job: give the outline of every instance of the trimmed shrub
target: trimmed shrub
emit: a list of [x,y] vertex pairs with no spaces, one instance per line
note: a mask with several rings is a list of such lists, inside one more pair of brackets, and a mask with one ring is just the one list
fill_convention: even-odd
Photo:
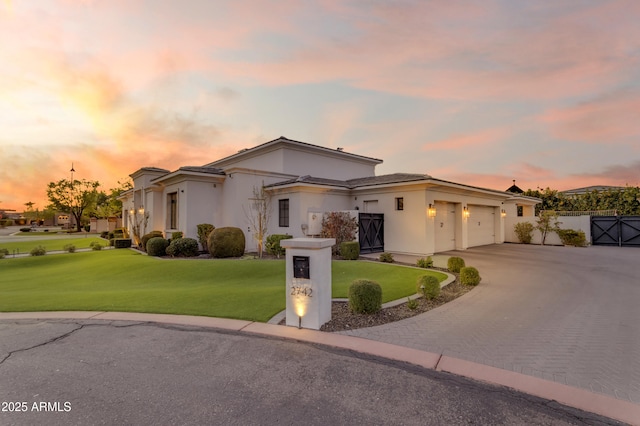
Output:
[[63,250],[69,253],[74,253],[76,250],[76,246],[72,244],[66,244],[65,246],[64,244]]
[[431,256],[426,257],[428,258],[421,258],[417,260],[416,265],[421,268],[429,268],[433,267],[433,260]]
[[382,253],[379,257],[380,262],[389,263],[393,263],[394,261],[393,255],[390,253]]
[[481,280],[481,278],[477,269],[473,267],[463,267],[460,271],[460,282],[464,285],[475,286],[479,284]]
[[523,244],[531,244],[534,228],[534,224],[527,222],[522,222],[514,225],[514,231],[517,237],[519,242]]
[[463,259],[459,257],[449,257],[447,264],[447,267],[450,272],[454,272],[456,273],[460,272],[461,268],[465,267],[465,263]]
[[359,242],[355,241],[345,242],[341,243],[340,248],[340,252],[342,257],[346,260],[357,260],[360,255],[360,246]]
[[265,246],[267,253],[279,257],[285,254],[286,250],[282,247],[280,243],[282,240],[289,239],[293,238],[293,236],[286,234],[272,234],[267,237]]
[[149,256],[163,256],[166,254],[166,250],[169,244],[168,240],[162,237],[152,237],[147,241],[146,246],[146,251]]
[[2,254],[6,256],[7,255],[9,255],[9,250],[5,248],[0,248],[0,254]]
[[419,277],[416,284],[417,293],[422,294],[427,300],[431,300],[439,296],[441,290],[439,281],[436,277],[429,275],[424,275]]
[[241,257],[244,253],[246,243],[244,234],[240,228],[234,227],[224,227],[214,229],[211,233],[208,240],[208,244],[211,255],[216,258]]
[[46,254],[46,250],[44,246],[38,245],[38,246],[34,248],[30,251],[30,255],[33,256],[42,256]]
[[198,239],[203,251],[209,252],[208,245],[208,238],[210,234],[215,228],[212,224],[197,224],[197,231]]
[[30,228],[20,228],[20,232],[31,232],[32,229]]
[[180,238],[176,239],[173,239],[169,245],[166,249],[166,254],[172,257],[193,257],[199,255],[199,250],[198,243],[195,239],[191,238]]
[[147,244],[150,239],[156,237],[162,237],[164,236],[162,232],[163,231],[158,231],[154,230],[149,233],[146,234],[141,237],[140,247],[139,248],[144,251],[146,251]]
[[176,232],[172,232],[171,237],[172,240],[183,238],[184,235],[182,231],[174,231]]
[[98,242],[95,242],[95,241],[90,244],[90,248],[94,251],[98,251],[102,250],[103,246]]
[[113,245],[116,249],[123,248],[130,248],[132,245],[132,240],[128,238],[117,238],[113,240]]
[[381,310],[382,292],[381,286],[377,283],[369,280],[362,279],[353,281],[348,290],[349,306],[353,312],[367,314],[374,313]]
[[556,231],[562,242],[565,245],[580,247],[586,246],[586,234],[582,231],[578,231],[571,229],[560,229]]

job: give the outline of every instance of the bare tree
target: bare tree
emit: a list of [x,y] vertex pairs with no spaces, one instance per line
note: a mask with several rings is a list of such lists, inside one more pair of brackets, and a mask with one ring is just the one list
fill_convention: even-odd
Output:
[[259,188],[254,186],[253,189],[253,197],[249,199],[250,201],[248,213],[245,209],[245,214],[247,218],[253,237],[256,241],[257,245],[258,256],[262,259],[264,242],[267,236],[268,225],[271,217],[271,200],[269,194],[265,191],[264,186]]

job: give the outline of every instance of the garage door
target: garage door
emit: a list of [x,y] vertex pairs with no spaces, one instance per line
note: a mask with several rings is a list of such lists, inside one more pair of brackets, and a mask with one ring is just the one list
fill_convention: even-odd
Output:
[[470,215],[468,219],[468,242],[470,247],[493,244],[495,243],[495,207],[473,205],[469,205],[468,207]]
[[439,202],[435,201],[436,212],[435,221],[435,252],[454,250],[456,245],[455,236],[455,206],[453,203]]

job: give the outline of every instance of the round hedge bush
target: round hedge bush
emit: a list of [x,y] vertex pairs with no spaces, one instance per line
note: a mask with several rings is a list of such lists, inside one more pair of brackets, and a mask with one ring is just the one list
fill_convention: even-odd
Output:
[[176,239],[173,239],[169,245],[166,249],[166,254],[173,257],[193,257],[199,254],[198,242],[192,238],[180,238]]
[[167,240],[161,237],[152,237],[147,241],[146,246],[146,251],[148,255],[153,256],[163,256],[166,254],[166,250],[169,244]]
[[38,245],[30,251],[30,255],[33,256],[42,256],[46,254],[46,249],[42,245]]
[[419,277],[416,284],[417,293],[422,294],[427,300],[431,300],[439,296],[441,288],[439,280],[435,277],[431,275],[424,275]]
[[481,280],[481,278],[477,269],[473,267],[463,267],[460,271],[460,282],[464,285],[475,286],[479,284]]
[[461,268],[465,267],[465,263],[463,259],[459,257],[449,257],[447,264],[448,269],[450,272],[454,272],[456,273],[460,272]]
[[382,290],[380,285],[373,281],[361,279],[353,281],[348,290],[349,307],[353,312],[366,314],[375,313],[381,309],[382,299]]
[[241,229],[236,227],[224,227],[214,229],[210,234],[208,240],[208,245],[211,255],[215,258],[240,257],[244,254],[245,248],[245,236]]
[[348,260],[358,260],[360,253],[360,245],[358,241],[350,241],[346,242],[342,242],[340,245],[340,254],[343,259]]
[[155,231],[155,230],[148,233],[146,234],[141,237],[140,249],[146,251],[147,244],[150,239],[156,237],[163,237],[163,235],[162,231]]

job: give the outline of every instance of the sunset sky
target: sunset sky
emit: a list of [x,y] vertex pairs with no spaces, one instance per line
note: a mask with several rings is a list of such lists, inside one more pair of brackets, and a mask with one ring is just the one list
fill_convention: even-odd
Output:
[[516,179],[521,188],[549,187],[561,190],[592,185],[640,185],[640,0],[481,0],[361,1],[83,0],[0,0],[0,208],[22,209],[29,200],[44,208],[47,183],[68,177],[73,162],[76,178],[98,180],[106,191],[140,167],[155,166],[173,170],[184,165],[200,165],[281,136],[385,160],[376,173],[426,173],[440,179],[504,190]]

